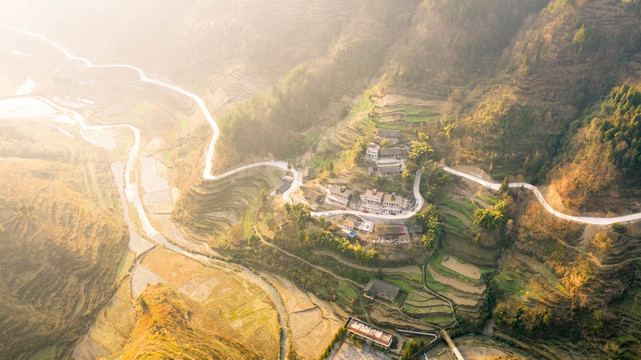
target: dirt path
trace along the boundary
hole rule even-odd
[[[294,347],[297,351],[309,358],[318,358],[341,326],[345,323],[345,318],[340,318],[332,311],[330,306],[325,302],[318,299],[314,296],[299,289],[292,283],[288,280],[280,276],[262,272],[261,275],[271,282],[283,298],[290,321],[290,326],[292,342]]]
[[[336,254],[326,250],[316,250],[311,250],[314,254],[331,257],[343,264],[350,267],[365,271],[377,272],[379,268],[371,267],[366,266],[357,264],[349,261],[343,258]],[[381,268],[382,272],[387,273],[422,273],[420,267],[415,265],[406,266],[395,268]]]

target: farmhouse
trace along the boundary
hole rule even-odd
[[[343,206],[347,206],[352,194],[352,190],[351,190],[344,186],[333,185],[329,189],[329,193],[326,198],[330,201]]]
[[[314,180],[314,172],[313,168],[307,167],[305,167],[302,172],[302,177],[303,183],[305,183],[311,181],[313,178]]]
[[[379,160],[387,160],[391,159],[398,160],[406,160],[409,153],[409,149],[405,146],[401,146],[399,147],[381,148],[379,152],[379,157],[378,155]]]
[[[394,334],[388,333],[358,319],[349,317],[350,318],[346,327],[349,333],[355,334],[357,336],[373,342],[388,349],[391,345]]]
[[[373,190],[367,190],[364,195],[361,196],[361,201],[363,202],[380,205],[382,202],[384,196],[384,192],[380,192],[375,189]]]
[[[373,143],[369,143],[367,148],[366,149],[366,160],[371,160],[376,161],[379,157],[380,146],[377,144]]]
[[[379,243],[408,243],[410,239],[409,233],[407,227],[403,225],[397,225],[377,224],[375,228],[375,233],[377,234]]]
[[[348,219],[347,221],[346,219],[343,225],[343,228],[347,230],[353,230],[357,229],[360,224],[360,222],[352,219]]]
[[[385,194],[383,198],[383,211],[389,212],[391,214],[395,214],[402,210],[404,198],[395,194],[397,193],[392,193],[390,194]]]
[[[311,210],[315,210],[323,203],[324,199],[324,196],[313,190],[312,189],[304,188],[303,191],[304,199],[307,204],[313,209]]]
[[[291,186],[292,184],[292,180],[290,179],[284,179],[286,178],[282,179],[281,183],[277,189],[276,188],[276,193],[283,193],[288,190]]]
[[[399,175],[403,172],[403,165],[400,163],[394,163],[396,164],[391,164],[379,165],[378,171],[378,175],[381,177],[390,177],[394,176]]]
[[[376,128],[376,139],[381,140],[388,140],[396,142],[399,140],[400,134],[400,130],[392,130]]]
[[[385,299],[391,302],[395,301],[400,289],[399,287],[395,285],[378,279],[374,279],[369,281],[364,288],[364,296],[371,299],[378,297]]]

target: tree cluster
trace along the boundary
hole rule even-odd
[[[366,261],[376,259],[379,255],[378,251],[373,249],[367,250],[358,243],[352,244],[349,240],[335,236],[328,230],[323,230],[316,228],[312,228],[301,237],[305,245],[309,247],[321,247],[336,251],[342,255],[360,261]]]
[[[637,86],[625,84],[621,86],[614,88],[610,93],[607,101],[602,108],[601,113],[606,119],[602,124],[600,129],[603,137],[602,141],[607,145],[608,153],[608,160],[619,169],[623,172],[624,175],[632,179],[641,179],[641,93]]]
[[[289,219],[293,221],[299,229],[303,229],[306,223],[311,219],[311,215],[308,209],[302,203],[297,203],[292,205],[287,203],[284,207],[285,208],[285,212]]]
[[[500,200],[490,209],[477,209],[474,214],[475,217],[474,224],[486,229],[494,229],[502,227],[506,224],[509,218],[509,208],[511,202],[509,198],[505,198]]]
[[[424,233],[421,240],[427,249],[432,249],[438,244],[444,233],[440,211],[432,204],[428,204],[426,208],[417,213],[414,217],[415,223],[423,227]]]
[[[347,334],[347,329],[343,326],[342,326],[335,335],[330,343],[326,349],[323,353],[320,358],[322,359],[326,359],[330,354],[334,346],[341,338]]]

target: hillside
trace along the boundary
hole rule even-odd
[[[630,77],[638,76],[636,69],[641,43],[641,32],[639,25],[638,4],[607,1],[580,2],[554,1],[521,28],[502,51],[503,55],[485,74],[492,80],[488,82],[471,82],[472,87],[457,87],[456,91],[450,92],[451,110],[443,119],[445,141],[455,149],[455,154],[450,160],[454,162],[493,164],[493,174],[499,177],[509,174],[522,174],[530,181],[544,181],[557,156],[562,156],[561,143],[579,129],[572,123],[602,97]]]
[[[224,1],[188,0],[165,1],[161,4],[149,0],[134,2],[119,0],[106,3],[96,0],[84,1],[64,0],[53,3],[39,0],[31,3],[0,4],[2,22],[47,34],[73,51],[103,63],[110,62],[132,63],[169,78],[178,83],[199,88],[208,87],[215,76],[238,66],[245,66],[251,71],[275,80],[300,63],[323,55],[327,47],[346,25],[352,14],[364,1],[315,0],[299,3],[288,0],[271,0],[268,7],[261,0]],[[84,37],[77,37],[77,29],[83,29]]]
[[[230,336],[220,335],[225,333],[216,331],[216,319],[212,316],[208,316],[199,311],[195,311],[193,303],[189,303],[187,299],[164,285],[160,284],[148,288],[139,296],[136,316],[138,321],[132,333],[132,338],[125,348],[119,359],[158,359],[175,358],[230,359],[234,358],[253,359],[258,359],[261,357]]]
[[[33,356],[58,357],[66,351],[93,319],[96,311],[111,295],[116,287],[117,267],[126,245],[127,235],[115,207],[114,188],[107,182],[110,174],[106,168],[78,162],[73,165],[67,162],[20,158],[1,158],[0,185],[3,189],[0,201],[0,269],[4,275],[0,280],[0,333],[3,339],[0,343],[0,351],[5,358],[17,358],[20,353],[27,359]]]
[[[166,164],[177,234],[222,258],[239,263],[271,280],[283,293],[289,315],[316,318],[326,313],[341,319],[356,315],[387,329],[403,327],[426,331],[445,327],[454,336],[472,333],[493,336],[546,358],[640,358],[640,225],[631,223],[602,226],[578,224],[553,217],[528,190],[508,187],[508,180],[536,184],[552,207],[566,214],[601,217],[641,212],[641,3],[637,0],[365,0],[346,2],[331,0],[226,1],[114,2],[85,1],[67,19],[61,14],[72,2],[67,0],[45,6],[54,15],[40,20],[24,4],[22,21],[2,14],[9,21],[46,33],[78,53],[99,61],[132,62],[203,97],[207,105],[225,103],[214,115],[221,131],[214,158],[215,173],[262,160],[283,160],[300,170],[309,166],[315,173],[298,194],[329,217],[314,217],[306,205],[283,203],[281,193],[271,191],[287,182],[283,171],[256,167],[218,181],[202,180],[203,156],[213,133],[190,99],[166,89],[156,93],[129,73],[77,70],[85,79],[110,81],[113,87],[100,92],[92,83],[76,90],[98,102],[87,118],[100,123],[132,122],[143,129],[143,154]],[[47,354],[62,355],[115,290],[116,266],[123,252],[125,237],[111,179],[104,156],[56,139],[40,150],[27,130],[7,127],[0,130],[1,175],[0,216],[0,269],[9,275],[0,281],[1,327],[12,355],[29,355],[48,344]],[[189,281],[154,252],[138,263],[169,283],[148,288],[137,300],[134,330],[111,341],[109,351],[125,358],[181,357],[260,358],[260,347],[276,354],[278,328],[269,303],[244,285],[246,297],[272,320],[264,330],[257,318],[247,317],[250,327],[264,342],[253,347],[243,330],[245,312],[216,308],[223,295],[213,292],[200,302],[183,295]],[[416,235],[396,236],[404,227],[358,231],[355,218],[336,216],[337,210],[356,209],[367,190],[405,197],[407,205],[390,209],[403,214],[419,210],[411,184],[417,173],[423,176],[418,188],[428,205],[404,225],[423,225]],[[310,339],[307,327],[289,323],[294,353],[321,354],[331,337],[329,322],[318,320],[324,340],[300,351]],[[400,288],[391,302],[366,298],[361,290],[376,277]],[[444,164],[498,183],[506,179],[498,192],[446,173],[437,164]],[[387,161],[405,160],[389,178],[376,170],[368,149],[394,154]],[[355,190],[345,204],[312,203],[342,186]],[[389,215],[390,208],[363,209],[363,213]],[[399,132],[375,141],[377,129]],[[78,26],[86,30],[87,39],[75,39]],[[229,308],[239,305],[231,294],[224,301]],[[311,308],[291,305],[300,298]]]
[[[166,285],[158,284],[147,288],[139,297],[136,309],[136,324],[123,351],[117,358],[122,359],[187,359],[191,358],[208,359],[258,359],[262,358],[261,354],[257,353],[254,347],[240,341],[219,324],[221,320],[218,316],[201,308],[202,306],[173,290]]]

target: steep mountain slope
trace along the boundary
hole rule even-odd
[[[211,76],[238,65],[244,65],[262,75],[277,78],[299,63],[322,55],[328,45],[346,24],[352,14],[364,1],[313,0],[302,3],[289,0],[274,0],[267,4],[259,0],[224,1],[180,0],[165,1],[161,4],[156,1],[141,1],[133,2],[121,0],[107,2],[95,0],[85,1],[65,0],[56,2],[38,1],[0,4],[0,19],[6,23],[40,32],[65,44],[69,49],[100,62],[127,62],[137,64],[148,70],[170,78],[176,82],[198,88],[208,85]],[[82,29],[84,36],[77,36],[78,29]]]
[[[476,164],[498,180],[508,175],[543,185],[554,206],[567,212],[622,213],[639,210],[639,106],[638,87],[641,65],[641,2],[633,0],[476,1],[472,0],[366,0],[346,3],[332,0],[316,0],[302,4],[281,0],[265,5],[261,1],[209,2],[196,0],[159,7],[158,16],[142,31],[133,32],[139,15],[154,5],[105,5],[89,1],[67,28],[42,27],[86,54],[104,60],[123,59],[139,63],[210,96],[221,82],[214,74],[233,74],[238,64],[278,85],[228,109],[218,117],[222,132],[216,153],[219,170],[257,159],[276,158],[305,163],[300,157],[328,133],[308,131],[328,128],[349,113],[350,99],[365,89],[362,106],[353,106],[350,121],[365,123],[377,96],[400,93],[416,99],[438,99],[444,113],[437,121],[416,121],[403,136],[413,139],[418,131],[429,134],[436,156],[444,158],[448,164]],[[452,220],[452,211],[443,215],[456,227],[467,227],[457,238],[449,226],[442,249],[476,265],[494,266],[495,273],[488,277],[487,300],[465,313],[459,331],[478,330],[491,315],[499,330],[561,357],[594,354],[604,358],[639,357],[638,328],[639,275],[639,228],[630,225],[598,228],[567,223],[553,218],[524,192],[515,190],[511,221],[487,232],[474,222],[475,202],[493,202],[492,197],[465,194],[474,210],[443,198],[442,207],[469,213],[464,222]],[[211,136],[207,125],[180,139],[172,153],[182,197],[173,216],[197,239],[211,241],[213,245],[243,247],[251,231],[252,205],[279,175],[205,184],[200,181],[202,154]],[[181,298],[157,288],[150,293],[157,311],[170,320],[175,338],[165,338],[153,321],[153,313],[141,312],[137,331],[142,335],[128,350],[132,357],[145,357],[135,346],[173,348],[177,340],[196,343],[203,352],[212,350],[201,340],[213,334],[201,330],[190,332],[189,306]],[[278,254],[256,245],[254,259],[239,251],[233,257],[273,271],[284,271]],[[299,263],[286,268],[289,276],[302,278],[309,288],[337,289],[333,282],[319,276],[306,277]],[[6,204],[7,233],[20,234],[12,218],[31,213],[30,203]],[[118,8],[131,13],[117,22],[92,22],[99,11]],[[77,44],[72,40],[74,24],[83,24],[96,39]],[[232,355],[255,356],[234,343]],[[123,26],[105,34],[100,30],[117,23]],[[352,137],[340,146],[351,150]],[[467,186],[452,191],[476,192]]]
[[[388,53],[407,27],[418,2],[411,0],[401,0],[389,1],[371,0],[364,2],[328,48],[324,55],[296,67],[283,78],[281,82],[267,93],[254,96],[251,100],[237,105],[220,117],[221,136],[217,148],[222,156],[218,160],[220,165],[235,164],[244,156],[258,154],[272,154],[281,159],[302,154],[312,144],[304,137],[306,129],[328,119],[328,126],[346,114],[334,114],[325,120],[322,113],[343,96],[353,96],[369,85],[372,76],[376,76]]]
[[[23,352],[27,359],[38,350],[49,346],[48,351],[57,358],[73,343],[94,317],[96,310],[111,296],[116,284],[116,267],[122,256],[127,240],[126,232],[114,208],[114,190],[109,183],[109,169],[88,163],[77,162],[74,166],[65,162],[34,159],[1,158],[0,186],[3,190],[0,200],[0,270],[3,275],[0,279],[0,318],[0,352],[4,358],[15,358]]]
[[[140,295],[136,309],[136,325],[122,353],[118,355],[118,359],[159,359],[176,358],[187,359],[191,358],[206,359],[258,359],[263,358],[257,351],[254,344],[244,343],[239,336],[229,329],[229,325],[217,313],[203,309],[203,305],[171,289],[168,285],[158,284],[149,287]]]
[[[489,83],[480,83],[471,90],[462,92],[463,101],[453,100],[453,108],[443,125],[449,126],[448,139],[457,152],[452,161],[492,162],[497,175],[523,173],[528,180],[543,180],[558,150],[563,137],[577,130],[569,125],[598,99],[631,76],[637,76],[635,66],[641,46],[641,29],[639,25],[638,4],[603,0],[599,1],[573,3],[562,1],[551,2],[530,25],[525,25],[505,49],[506,55],[488,75],[493,80]]]

